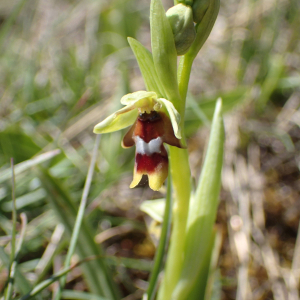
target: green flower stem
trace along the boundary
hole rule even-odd
[[[174,147],[170,147],[171,174],[173,182],[173,186],[176,197],[173,209],[173,224],[170,247],[168,253],[164,277],[160,289],[159,288],[158,300],[167,300],[171,299],[171,295],[178,281],[181,272],[184,259],[183,255],[184,251],[184,239],[185,235],[191,190],[191,174],[189,164],[187,149],[181,149]],[[183,127],[185,108],[185,102],[193,59],[189,57],[183,56],[180,61],[178,73],[179,87],[179,91],[182,99],[180,109],[181,121]],[[185,146],[185,138],[183,135],[182,142]]]
[[[188,159],[188,154],[186,149],[181,149],[174,147],[170,147],[170,155],[171,167],[170,165],[172,179],[174,190],[176,196],[173,208],[173,216],[171,240],[170,247],[168,253],[163,281],[159,290],[158,299],[161,300],[169,300],[179,278],[181,271],[183,262],[184,242],[189,205],[189,201],[191,188],[190,175],[190,171]]]
[[[191,56],[185,55],[183,56],[182,56],[179,63],[178,72],[179,92],[182,100],[181,103],[181,109],[180,113],[181,113],[185,111],[185,106],[186,98],[188,87],[191,70],[193,62],[194,59]],[[180,116],[184,116],[184,112],[183,115]],[[181,118],[184,119],[183,117]]]

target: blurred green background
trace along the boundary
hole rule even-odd
[[[135,37],[150,49],[149,16],[150,0],[87,0],[0,0],[0,269],[0,291],[4,286],[7,274],[7,259],[10,251],[11,217],[12,203],[11,199],[10,158],[14,158],[16,166],[16,192],[18,213],[25,212],[29,221],[20,258],[20,277],[16,282],[17,292],[23,293],[61,267],[84,184],[95,140],[92,128],[107,115],[121,107],[119,100],[126,93],[145,89],[137,64],[127,42],[127,36]],[[221,201],[217,222],[223,238],[219,266],[215,278],[216,299],[299,299],[300,257],[300,242],[296,243],[300,210],[300,128],[300,2],[296,0],[221,1],[220,13],[211,35],[195,61],[191,77],[186,116],[186,133],[189,139],[190,162],[193,176],[198,177],[201,169],[202,157],[216,98],[221,96],[224,101],[227,140]],[[138,208],[142,200],[159,198],[163,195],[144,187],[133,190],[129,189],[132,174],[134,149],[121,149],[123,131],[101,136],[95,173],[90,191],[83,236],[79,241],[78,257],[74,255],[74,261],[92,255],[110,256],[106,260],[108,276],[112,275],[124,299],[141,299],[155,249],[146,229],[143,215]],[[102,294],[96,284],[101,277],[96,263],[88,263],[85,267],[77,268],[69,274],[64,299],[84,299],[80,292]],[[43,292],[42,299],[49,299],[55,285]],[[172,5],[172,1],[163,1],[166,9]]]

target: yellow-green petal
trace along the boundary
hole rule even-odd
[[[132,105],[136,103],[138,101],[144,99],[157,99],[157,94],[154,92],[142,91],[138,91],[136,92],[127,94],[122,97],[120,102],[124,105]]]
[[[137,107],[136,109],[134,105],[132,106],[127,106],[121,109],[109,116],[104,120],[96,125],[94,128],[93,132],[97,134],[107,133],[117,131],[127,127],[133,124],[137,117],[138,112]]]
[[[180,121],[181,119],[180,115],[173,105],[173,103],[165,99],[161,98],[160,98],[156,101],[160,102],[167,111],[169,115],[171,121],[175,136],[179,139],[181,139],[182,138],[181,133]]]

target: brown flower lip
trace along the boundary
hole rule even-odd
[[[163,143],[166,143],[172,146],[183,148],[180,142],[180,140],[175,137],[172,125],[170,119],[162,112],[151,111],[150,113],[140,113],[135,122],[123,138],[122,146],[126,148],[136,145],[136,149],[134,173],[133,180],[130,187],[134,187],[138,185],[143,175],[148,175],[149,185],[153,190],[159,190],[168,175],[168,155]]]

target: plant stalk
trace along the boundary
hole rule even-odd
[[[158,294],[158,300],[171,300],[171,295],[178,281],[181,272],[184,259],[184,238],[186,234],[186,227],[189,208],[189,203],[191,191],[191,174],[189,164],[187,149],[182,149],[170,146],[170,159],[171,167],[170,167],[174,191],[176,196],[173,208],[173,214],[171,240],[167,258],[164,277]],[[185,105],[188,86],[191,69],[193,60],[189,57],[183,56],[180,61],[178,72],[179,90],[181,97],[180,115],[182,116],[181,122],[181,126],[184,127],[184,121]],[[184,136],[183,134],[182,144],[186,145]]]

